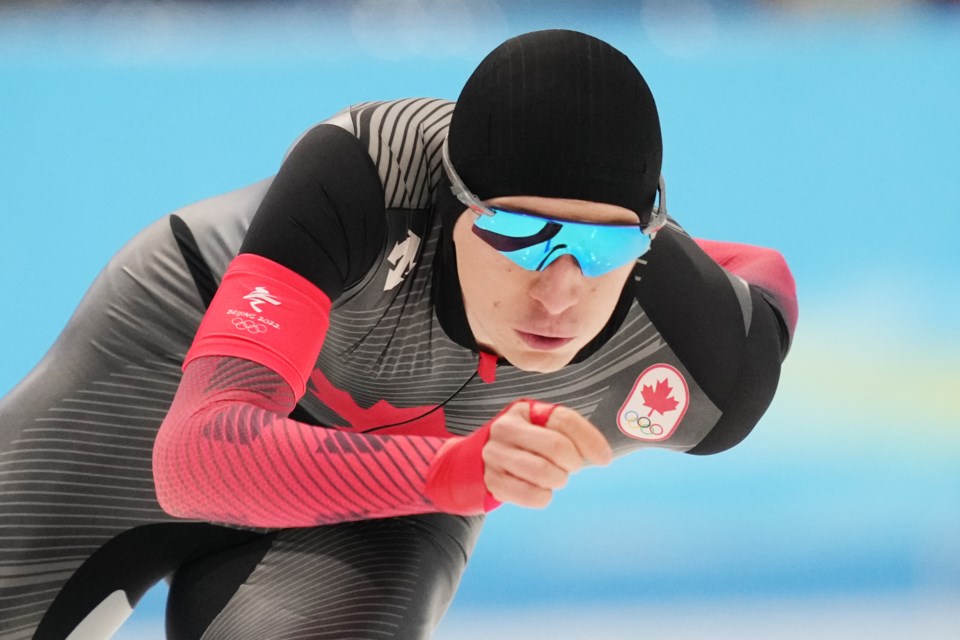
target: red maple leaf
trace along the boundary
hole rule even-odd
[[[654,411],[664,414],[677,408],[679,402],[671,396],[673,390],[665,379],[657,381],[655,388],[648,385],[644,385],[641,390],[644,401],[644,405],[651,408],[648,417],[652,416]]]

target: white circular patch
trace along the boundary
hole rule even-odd
[[[689,405],[689,390],[686,381],[677,369],[665,363],[649,366],[637,379],[630,393],[617,414],[618,427],[623,433],[632,438],[648,441],[662,441],[670,437],[681,421]]]

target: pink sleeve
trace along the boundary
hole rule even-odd
[[[155,485],[160,506],[172,516],[229,524],[271,528],[306,527],[347,521],[440,511],[465,515],[484,513],[496,507],[483,482],[484,468],[481,453],[490,429],[482,427],[468,437],[439,437],[408,435],[375,435],[310,426],[285,417],[296,403],[288,386],[277,374],[253,362],[233,357],[199,357],[188,365],[174,401],[156,439],[153,455]]]
[[[178,517],[258,527],[303,527],[353,520],[436,511],[426,496],[426,475],[444,438],[412,436],[374,436],[310,426],[285,417],[296,403],[288,385],[275,373],[247,360],[212,356],[194,359],[187,367],[176,396],[155,442],[153,460],[157,497],[164,511]]]
[[[413,435],[372,435],[311,426],[288,418],[314,365],[329,323],[329,301],[320,291],[288,270],[259,256],[240,256],[231,266],[205,318],[187,358],[179,389],[155,440],[152,465],[159,504],[168,513],[177,517],[248,526],[272,528],[298,527],[436,511],[465,514],[483,513],[497,505],[487,502],[480,453],[488,431],[482,428],[468,438]]]
[[[772,301],[780,311],[791,335],[794,333],[798,318],[798,306],[794,279],[783,256],[775,250],[749,245],[700,239],[695,239],[696,243],[719,265],[750,283],[762,289],[772,297]]]

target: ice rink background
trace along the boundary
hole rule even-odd
[[[354,101],[427,95],[452,98],[481,57],[508,36],[535,28],[572,27],[605,38],[630,56],[646,76],[661,109],[670,210],[694,235],[777,247],[787,256],[797,280],[801,309],[799,329],[774,404],[750,438],[729,452],[708,459],[653,451],[635,455],[605,470],[583,472],[542,513],[505,508],[493,514],[439,638],[955,638],[960,636],[960,184],[960,11],[900,2],[840,2],[832,10],[797,9],[789,4],[693,1],[593,4],[589,11],[572,2],[528,3],[521,10],[506,3],[404,0],[396,2],[264,3],[95,3],[80,11],[59,3],[0,8],[0,273],[3,277],[0,394],[12,387],[43,354],[104,262],[134,233],[171,209],[269,176],[299,132]],[[118,638],[162,638],[163,587],[151,591]]]

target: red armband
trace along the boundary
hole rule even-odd
[[[304,394],[309,376],[314,367],[328,329],[331,301],[320,289],[298,274],[268,259],[252,254],[242,254],[231,262],[201,324],[183,365],[199,357],[211,355],[239,357],[261,364],[277,372],[290,386],[298,398]]]

